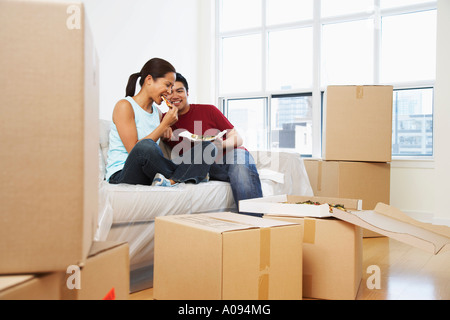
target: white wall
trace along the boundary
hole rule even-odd
[[[112,111],[117,101],[125,97],[125,89],[130,75],[140,71],[143,65],[151,58],[158,57],[165,59],[172,63],[178,71],[184,74],[192,87],[191,94],[192,100],[196,99],[199,68],[199,62],[202,57],[199,53],[200,36],[198,19],[199,11],[199,2],[204,0],[172,0],[168,1],[152,0],[84,0],[86,15],[90,22],[100,61],[100,119],[111,119]]]
[[[215,87],[215,83],[216,79],[215,74],[215,0],[199,0],[199,15],[198,19],[199,25],[199,35],[198,39],[199,59],[197,88],[197,103],[216,104]],[[191,96],[189,101],[194,102]]]
[[[435,178],[435,222],[441,224],[446,224],[450,225],[450,209],[448,203],[450,199],[450,100],[450,44],[449,40],[450,28],[450,1],[446,0],[438,0],[438,7],[437,48],[437,67],[436,82],[435,105]]]
[[[450,43],[448,39],[450,32],[450,0],[438,0],[437,27],[437,57],[434,114],[434,161],[426,162],[403,161],[399,162],[394,161],[391,173],[391,204],[406,212],[415,218],[436,224],[450,225],[450,210],[448,204],[450,197],[450,72]]]
[[[390,204],[395,207],[403,211],[412,217],[419,220],[427,222],[433,222],[434,214],[434,201],[431,201],[434,197],[435,166],[434,161],[394,161],[391,164],[391,177]]]

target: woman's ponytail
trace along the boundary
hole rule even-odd
[[[133,73],[129,78],[129,80],[126,89],[126,97],[131,96],[129,97],[133,97],[135,95],[136,87],[136,83],[139,77],[141,77],[141,73]]]
[[[129,77],[129,80],[126,89],[126,97],[130,96],[131,98],[135,95],[137,79],[141,78],[139,83],[142,88],[146,79],[150,74],[154,80],[164,77],[168,72],[176,73],[175,69],[170,63],[165,60],[158,58],[153,58],[146,63],[142,68],[141,72],[133,74]]]

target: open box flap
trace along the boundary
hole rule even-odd
[[[370,210],[350,212],[343,211],[338,209],[334,209],[332,215],[339,219],[367,229],[419,248],[431,253],[436,254],[450,250],[450,228],[445,226],[438,226],[420,222],[411,218],[404,213],[397,209],[387,205],[379,203],[374,210]]]

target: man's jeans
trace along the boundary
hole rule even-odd
[[[230,182],[234,198],[239,212],[239,201],[242,200],[262,197],[262,191],[261,184],[254,160],[250,153],[243,149],[236,149],[229,151],[223,156],[223,160],[216,161],[216,163],[212,164],[210,170],[210,176],[211,180],[217,180]]]
[[[208,163],[204,160],[214,159],[217,151],[216,147],[210,142],[204,142],[197,144],[182,157],[173,161],[165,158],[159,146],[152,139],[146,139],[137,143],[130,153],[122,170],[112,175],[109,181],[112,185],[121,183],[137,185],[151,185],[156,174],[159,173],[176,182],[191,182],[198,183],[205,179],[210,169],[211,161]]]

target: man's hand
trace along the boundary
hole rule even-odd
[[[226,134],[227,137],[225,141],[221,138],[220,137],[221,148],[224,149],[231,149],[236,148],[242,146],[243,142],[243,140],[239,133],[234,129],[233,129]],[[216,139],[217,142],[220,139]]]
[[[161,138],[164,141],[168,141],[172,138],[173,134],[173,131],[171,127],[170,127],[168,128],[167,128],[165,132],[163,134]]]

